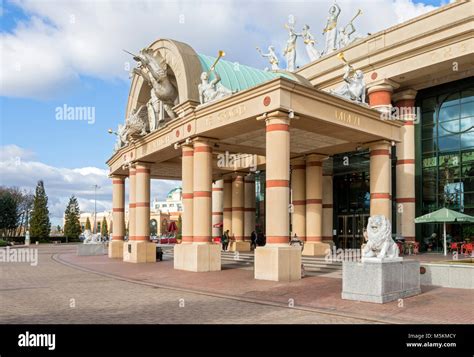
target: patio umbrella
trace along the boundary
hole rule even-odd
[[[171,221],[168,227],[168,232],[176,232],[178,229],[176,223],[173,221]]]
[[[474,222],[474,217],[455,211],[445,208],[443,208],[438,210],[424,215],[419,217],[415,218],[415,223],[443,223],[444,247],[444,255],[447,256],[446,237],[446,223],[453,223]]]

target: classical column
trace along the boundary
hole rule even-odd
[[[289,193],[290,165],[290,145],[289,114],[277,111],[258,118],[265,119],[266,127],[266,232],[266,246],[256,248],[255,253],[255,262],[254,273],[256,279],[280,281],[289,281],[301,279],[301,248],[289,246]]]
[[[231,241],[230,249],[228,250],[235,251],[250,251],[250,242],[244,242],[244,200],[245,196],[244,185],[244,176],[238,175],[233,177],[232,184],[232,222],[230,235],[234,240]]]
[[[194,148],[190,145],[182,145],[182,185],[183,193],[182,198],[183,198],[182,233],[182,243],[187,244],[192,243],[193,239],[193,193],[194,191],[193,186]]]
[[[137,162],[135,165],[134,175],[130,174],[135,179],[131,179],[130,198],[130,205],[132,212],[130,219],[129,228],[132,232],[130,235],[129,241],[124,247],[124,261],[135,263],[156,262],[156,248],[155,244],[150,242],[150,173],[151,163]]]
[[[112,196],[112,220],[113,224],[112,229],[112,239],[109,244],[108,253],[109,258],[118,258],[123,259],[123,245],[125,233],[125,176],[111,175],[113,191]]]
[[[252,173],[244,177],[244,225],[244,241],[250,242],[252,232],[256,230],[256,215],[256,200],[255,181],[255,177]]]
[[[223,187],[224,183],[223,180],[217,180],[212,185],[212,235],[213,239],[221,238],[222,234],[222,226],[218,227],[218,226],[223,224]]]
[[[331,245],[332,248],[333,242],[333,178],[332,174],[323,174],[323,179],[322,202],[322,236],[323,242]]]
[[[332,247],[326,243],[323,243],[322,226],[323,203],[322,199],[323,179],[323,160],[327,159],[327,156],[315,154],[311,154],[306,157],[306,241],[303,252],[302,254],[311,256],[324,255],[326,254],[326,250]]]
[[[296,235],[298,239],[305,241],[306,239],[306,167],[305,160],[302,158],[292,160],[291,171],[291,180],[292,198],[293,212],[291,216],[292,220],[292,236]]]
[[[229,230],[229,234],[232,229],[232,179],[231,177],[227,177],[223,179],[224,183],[223,200],[223,211],[224,215],[223,220],[223,230],[224,232],[228,230]]]
[[[383,113],[389,113],[392,107],[391,99],[393,90],[399,87],[398,83],[388,79],[384,79],[372,82],[367,85],[367,88],[369,100],[369,106]]]
[[[135,234],[135,228],[136,224],[135,217],[135,213],[136,191],[136,170],[134,164],[129,168],[129,204],[128,227],[128,241],[134,240]],[[124,254],[126,248],[124,245]]]
[[[371,144],[369,147],[370,151],[370,215],[383,215],[391,221],[391,167],[390,152],[391,146],[390,142],[384,141],[380,141]]]
[[[212,244],[212,148],[211,144],[208,140],[198,138],[193,141],[194,152],[193,171],[193,244],[181,244],[176,253],[177,262],[175,262],[174,268],[177,269],[199,272],[216,271],[221,269],[221,248],[220,244]]]
[[[394,102],[399,111],[399,117],[405,124],[400,128],[401,134],[401,142],[397,144],[396,183],[396,191],[397,233],[402,236],[408,241],[415,241],[415,177],[415,135],[414,122],[416,118],[415,105],[416,90],[409,89],[401,92],[395,93],[393,97]]]

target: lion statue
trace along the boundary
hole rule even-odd
[[[362,251],[362,257],[365,258],[376,257],[381,259],[384,258],[397,258],[399,254],[399,250],[397,245],[393,240],[391,236],[391,223],[384,215],[374,215],[369,218],[367,228],[367,242]]]

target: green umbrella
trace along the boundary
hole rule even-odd
[[[444,245],[444,255],[447,256],[446,237],[446,223],[452,222],[457,223],[470,222],[474,222],[474,217],[455,211],[445,208],[443,208],[438,210],[424,215],[419,217],[415,218],[415,223],[443,223]]]

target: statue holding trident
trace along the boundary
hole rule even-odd
[[[285,24],[285,28],[289,31],[289,38],[287,41],[286,47],[283,53],[285,56],[287,63],[287,70],[290,71],[295,71],[296,67],[295,62],[296,64],[296,42],[298,37],[302,37],[302,34],[294,32],[294,24],[291,25]]]
[[[268,60],[271,65],[271,69],[274,71],[279,70],[279,62],[278,58],[276,54],[273,46],[269,46],[268,49],[269,52],[267,53],[263,53],[261,49],[258,47],[256,47],[256,49],[262,57],[267,58],[268,58]]]
[[[323,31],[323,35],[326,34],[325,47],[324,54],[327,54],[337,50],[337,23],[339,15],[341,11],[340,7],[335,2],[330,8],[326,26]]]
[[[309,25],[305,24],[302,30],[302,35],[305,45],[308,56],[309,57],[311,62],[317,60],[321,55],[317,49],[315,48],[315,44],[316,42],[314,36],[310,33],[309,29],[310,29]]]

